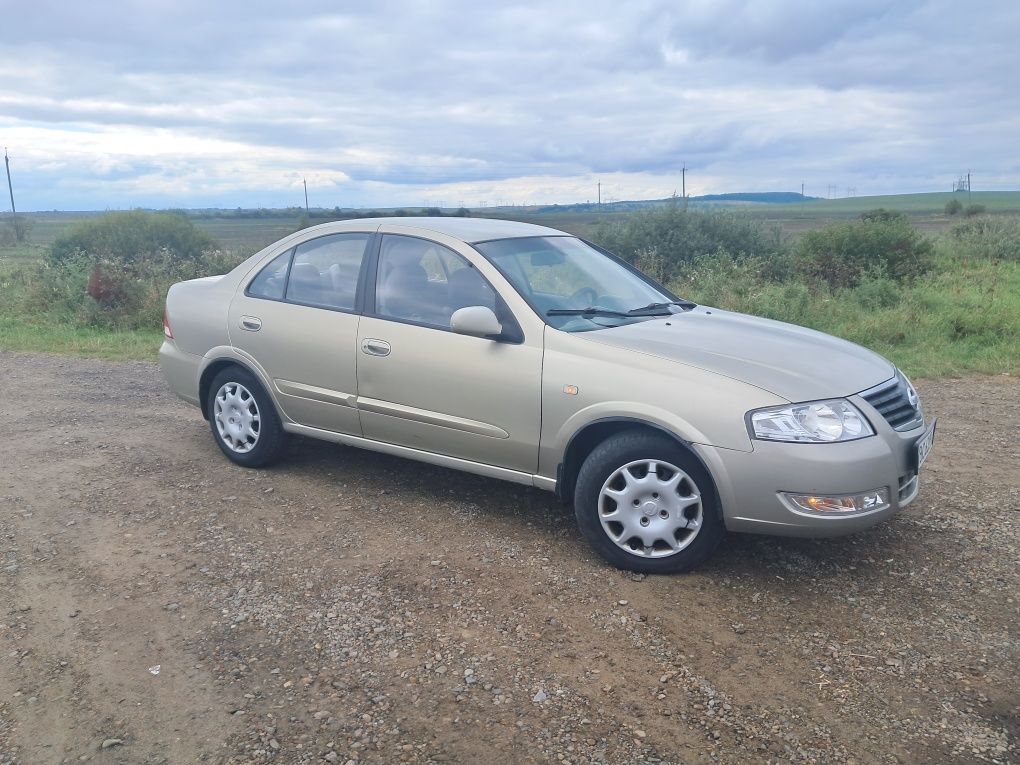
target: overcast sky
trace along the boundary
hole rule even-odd
[[[955,175],[972,170],[976,189],[1020,189],[1020,2],[872,0],[789,2],[758,0],[516,2],[188,2],[88,3],[0,0],[0,141],[8,147],[19,210],[282,205],[303,204],[302,179],[307,179],[312,206],[479,205],[594,201],[599,179],[604,199],[660,198],[680,189],[680,167],[688,167],[688,194],[792,189],[823,197],[834,184],[839,195],[948,190]]]

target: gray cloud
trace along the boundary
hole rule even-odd
[[[8,33],[0,53],[0,137],[11,149],[22,207],[42,209],[89,206],[291,204],[305,176],[323,205],[419,204],[425,199],[567,201],[588,198],[598,175],[617,198],[668,195],[677,185],[679,167],[686,162],[695,192],[798,188],[802,181],[818,194],[831,182],[861,193],[945,188],[953,174],[968,168],[1002,188],[1020,185],[1013,149],[1020,130],[1020,91],[1011,84],[1019,60],[1020,8],[1011,2],[757,2],[509,3],[491,9],[460,1],[424,4],[385,2],[340,10],[331,2],[256,8],[252,3],[19,4],[6,10]]]

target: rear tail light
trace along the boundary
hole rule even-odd
[[[172,340],[174,336],[171,329],[167,314],[165,309],[163,316],[163,331],[166,338]]]

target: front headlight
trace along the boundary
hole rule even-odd
[[[757,439],[778,441],[822,443],[853,440],[874,434],[874,430],[858,409],[844,398],[800,404],[792,404],[756,410],[749,413],[749,422],[752,436]]]

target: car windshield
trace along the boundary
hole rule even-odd
[[[668,315],[687,305],[613,258],[576,238],[567,236],[508,238],[473,245],[502,272],[518,291],[551,326],[570,332],[593,330],[646,320],[651,316]]]

